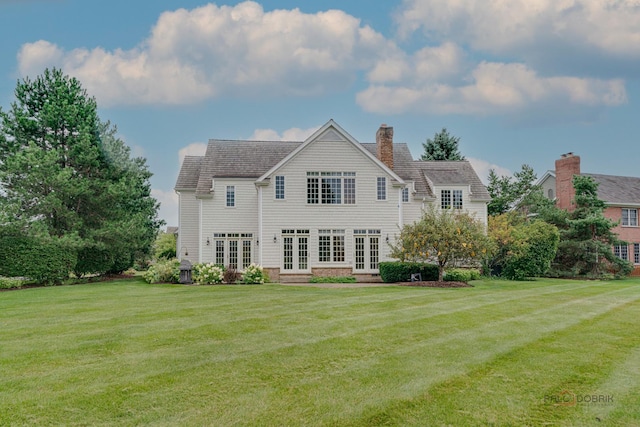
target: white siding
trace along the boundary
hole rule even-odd
[[[179,199],[179,230],[177,246],[177,255],[179,259],[185,258],[193,263],[198,262],[199,256],[199,226],[200,222],[199,213],[199,201],[195,196],[195,191],[178,191]],[[185,256],[185,252],[188,252],[188,256]]]
[[[388,234],[390,240],[398,231],[398,190],[392,186],[392,179],[380,167],[347,141],[316,141],[308,146],[289,162],[274,173],[268,186],[264,187],[263,204],[263,266],[268,267],[281,267],[281,229],[308,229],[310,233],[309,246],[309,267],[353,267],[353,229],[381,229],[380,260],[386,260],[389,249],[385,241]],[[307,172],[356,172],[356,205],[337,205],[307,204]],[[320,263],[318,259],[318,229],[336,229],[345,230],[345,263]],[[376,185],[377,177],[387,177],[387,201],[377,201]],[[275,200],[275,175],[285,175],[285,200]]]

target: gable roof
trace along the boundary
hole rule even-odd
[[[581,175],[591,177],[598,183],[598,197],[605,202],[609,204],[640,204],[640,178],[636,177],[631,177],[608,175],[581,173]]]
[[[490,201],[491,198],[486,188],[469,162],[465,160],[463,161],[414,161],[416,167],[426,179],[428,183],[437,186],[444,186],[467,185],[470,187],[470,196],[472,200],[483,201]],[[433,193],[433,188],[429,185],[429,191],[431,196],[435,196]]]
[[[231,177],[253,179],[257,181],[266,180],[270,174],[289,161],[309,144],[319,138],[337,138],[344,139],[358,149],[366,157],[399,182],[414,182],[415,196],[419,198],[434,198],[433,185],[470,185],[472,200],[489,201],[491,197],[468,161],[414,161],[407,143],[393,143],[394,169],[390,169],[376,157],[377,149],[376,143],[359,143],[331,119],[305,141],[259,141],[210,139],[204,156],[185,156],[175,188],[177,190],[196,190],[196,196],[206,197],[211,195],[212,179]]]

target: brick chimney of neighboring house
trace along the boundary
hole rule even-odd
[[[383,123],[378,130],[376,136],[377,158],[381,161],[388,167],[393,170],[394,166],[393,155],[393,127],[390,127]]]
[[[575,155],[571,152],[561,155],[561,158],[555,161],[556,187],[556,203],[559,208],[571,211],[575,208],[573,201],[575,197],[575,191],[572,180],[574,175],[580,175],[580,157]]]

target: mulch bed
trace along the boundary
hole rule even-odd
[[[424,287],[447,288],[457,288],[474,287],[469,284],[464,282],[452,281],[441,281],[443,282],[435,281],[418,281],[414,282],[401,283],[398,285],[405,286]]]

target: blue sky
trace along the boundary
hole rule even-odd
[[[182,155],[203,153],[207,139],[301,139],[332,118],[361,142],[372,142],[381,122],[394,127],[394,141],[408,143],[416,159],[422,152],[422,143],[444,127],[461,139],[460,148],[484,180],[490,167],[506,175],[529,163],[541,177],[561,154],[571,151],[581,156],[584,172],[638,176],[640,117],[640,3],[636,0],[457,0],[416,0],[373,2],[369,0],[223,1],[218,2],[158,0],[152,2],[79,0],[0,0],[0,107],[9,107],[17,80],[55,66],[76,77],[98,102],[101,119],[116,123],[120,135],[136,154],[145,157],[152,172],[153,195],[162,203],[161,216],[170,225],[177,225],[177,198],[173,191]]]

